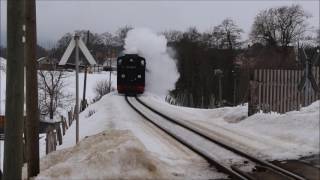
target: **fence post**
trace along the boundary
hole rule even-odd
[[[62,138],[61,129],[60,122],[56,122],[58,123],[55,123],[55,127],[57,136],[57,139],[60,146],[62,143]]]
[[[63,119],[65,125],[66,131],[68,129],[68,125],[65,117]]]
[[[53,150],[55,151],[56,150],[57,142],[57,132],[53,131],[53,137],[52,135],[53,139],[53,143],[54,141],[53,146]]]
[[[62,134],[65,135],[65,131],[66,129],[64,121],[64,118],[61,114],[61,122],[62,130]]]
[[[49,145],[48,140],[49,142],[48,137],[48,132],[46,132],[46,136],[45,140],[46,144],[46,154],[48,154],[48,143]]]
[[[71,109],[72,110],[68,112],[68,116],[69,126],[70,127],[72,123],[73,115],[72,114],[73,110]]]
[[[257,75],[257,70],[254,70],[253,76],[249,82],[249,97],[248,112],[248,116],[250,116],[254,114],[259,111],[257,107],[258,107],[259,97],[258,90],[258,86],[259,86],[257,81],[255,81],[256,77],[253,77]]]

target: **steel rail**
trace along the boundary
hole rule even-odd
[[[264,160],[259,159],[248,154],[232,147],[213,138],[194,129],[188,125],[185,124],[175,120],[172,118],[159,112],[152,108],[148,105],[139,99],[140,98],[135,97],[135,98],[139,103],[158,115],[166,119],[175,124],[185,128],[201,136],[206,139],[215,143],[228,150],[233,152],[234,153],[242,156],[245,157],[250,160],[259,164],[267,167],[285,176],[293,178],[297,180],[306,180],[305,178],[291,172],[287,170],[273,164]]]
[[[232,179],[236,179],[247,180],[251,179],[235,171],[231,168],[225,166],[214,160],[207,155],[191,145],[187,142],[174,134],[168,131],[164,128],[160,126],[145,115],[139,110],[129,101],[127,96],[125,96],[125,99],[129,106],[146,120],[151,123],[155,126],[163,131],[171,137],[179,142],[185,146],[190,149],[194,152],[208,161],[208,163],[217,167],[217,169],[229,175]]]

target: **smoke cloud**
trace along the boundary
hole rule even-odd
[[[125,53],[134,53],[138,54],[146,59],[146,91],[161,96],[167,95],[169,90],[175,89],[175,84],[179,76],[176,66],[176,61],[170,56],[169,52],[172,51],[167,48],[167,39],[162,35],[158,35],[150,30],[145,28],[136,28],[129,31],[125,40]]]

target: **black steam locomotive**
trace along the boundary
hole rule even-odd
[[[123,56],[118,57],[117,62],[117,87],[118,93],[119,93],[127,95],[132,95],[141,94],[144,92],[145,86],[145,75],[146,63],[145,58],[142,57],[136,54],[126,54]]]

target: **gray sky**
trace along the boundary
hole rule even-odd
[[[209,1],[176,1],[172,2],[168,1],[105,1],[83,0],[79,1],[55,0],[37,0],[37,6],[38,34],[40,43],[42,44],[51,42],[52,43],[58,39],[67,32],[72,32],[77,29],[88,29],[97,33],[108,32],[114,32],[120,27],[126,25],[130,25],[134,27],[146,27],[158,32],[171,29],[180,30],[184,30],[191,26],[196,26],[201,32],[206,31],[222,22],[222,20],[228,17],[232,18],[245,32],[243,35],[246,39],[249,32],[255,16],[259,11],[267,8],[285,5],[300,4],[305,10],[314,16],[308,20],[311,25],[319,29],[319,1],[315,0],[305,0],[277,1],[273,0],[265,1],[254,0],[248,1],[219,1],[215,0]],[[4,42],[4,36],[6,28],[6,1],[1,0],[1,24],[1,41]]]

